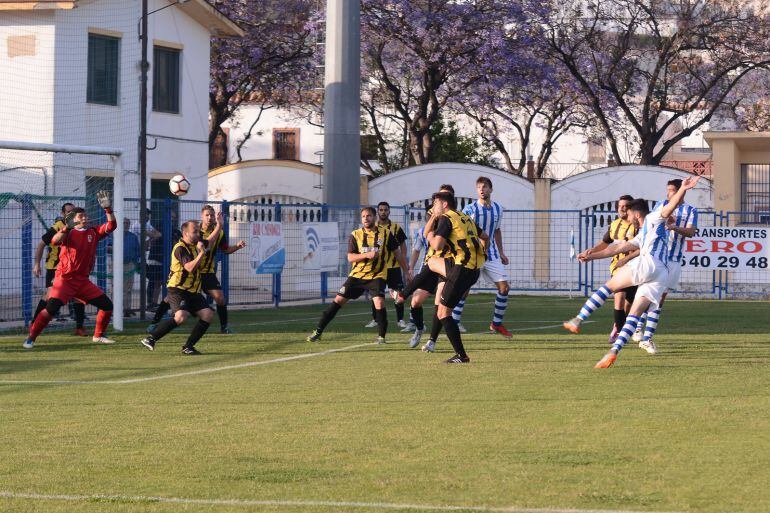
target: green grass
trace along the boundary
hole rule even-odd
[[[205,504],[167,504],[132,497],[306,501],[349,501],[398,504],[647,511],[770,512],[770,303],[670,301],[663,312],[657,342],[661,353],[653,357],[630,345],[610,370],[591,368],[605,352],[612,306],[607,305],[577,337],[552,326],[576,313],[581,299],[511,297],[507,326],[516,330],[514,339],[468,333],[465,338],[472,365],[448,366],[440,363],[450,355],[446,338],[439,339],[440,353],[424,354],[406,347],[407,335],[392,331],[387,346],[368,346],[311,358],[128,384],[0,384],[0,493],[92,496],[82,502],[0,497],[0,511],[38,512],[263,512],[401,511],[330,506]],[[368,319],[366,303],[345,306],[318,345],[303,342],[322,309],[321,305],[232,314],[237,336],[221,336],[213,331],[200,342],[201,358],[183,357],[178,351],[192,324],[161,341],[154,353],[139,347],[140,327],[135,325],[112,346],[99,346],[63,334],[43,334],[32,352],[21,349],[22,336],[0,337],[0,380],[87,381],[144,378],[324,351],[373,341],[375,332],[361,328]],[[491,315],[491,296],[476,296],[469,302],[463,322],[473,332],[483,332]],[[119,496],[100,500],[95,495]]]

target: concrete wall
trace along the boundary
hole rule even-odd
[[[719,210],[732,211],[741,211],[741,164],[770,164],[770,132],[725,132],[706,132],[705,137],[713,151],[714,167],[714,185],[717,192],[715,200],[715,208]]]
[[[214,169],[209,173],[208,188],[208,199],[218,201],[225,200],[232,201],[263,196],[292,197],[305,202],[321,203],[321,189],[317,187],[320,182],[320,169],[316,166],[294,161],[268,160],[244,161]]]

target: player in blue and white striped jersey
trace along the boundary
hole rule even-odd
[[[509,288],[507,271],[505,267],[509,262],[504,250],[502,236],[500,228],[503,214],[503,207],[490,199],[493,189],[491,179],[482,175],[476,181],[477,201],[469,204],[463,209],[463,213],[469,216],[486,233],[490,235],[490,243],[487,252],[487,259],[481,270],[481,276],[495,284],[498,290],[495,300],[493,319],[489,326],[490,331],[498,333],[506,337],[512,337],[511,333],[503,326],[502,321],[507,305]],[[453,310],[453,317],[458,324],[461,332],[465,331],[460,322],[465,302],[463,298]]]
[[[652,309],[644,314],[633,337],[634,342],[639,342],[639,347],[651,354],[655,354],[657,349],[652,339],[657,329],[661,309],[667,295],[668,291],[675,289],[679,282],[681,274],[681,264],[685,239],[694,236],[697,228],[698,212],[696,208],[686,203],[682,202],[674,211],[667,220],[665,226],[668,237],[668,246],[669,276],[665,291],[657,308]],[[663,203],[667,204],[682,186],[682,179],[674,179],[667,182],[667,198]]]
[[[610,257],[619,253],[625,253],[638,248],[640,252],[639,256],[623,267],[602,287],[596,291],[588,299],[576,317],[564,323],[564,328],[573,333],[580,333],[580,324],[602,305],[612,293],[634,285],[639,287],[624,326],[610,350],[594,367],[599,368],[608,368],[615,362],[618,354],[632,336],[641,319],[641,315],[651,307],[658,308],[663,294],[668,284],[669,249],[666,225],[668,219],[683,200],[686,191],[695,187],[700,177],[691,177],[684,181],[678,191],[665,203],[660,204],[650,213],[645,200],[635,200],[630,207],[632,222],[641,229],[633,240],[615,243],[601,251],[586,250],[578,256],[581,262]]]

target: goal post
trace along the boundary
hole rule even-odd
[[[12,252],[15,247],[21,247],[21,265],[3,274],[11,274],[8,279],[12,280],[16,269],[21,272],[20,307],[17,318],[29,323],[32,300],[32,235],[32,216],[36,216],[43,222],[41,210],[49,214],[56,211],[61,202],[76,198],[88,203],[94,201],[91,189],[100,185],[97,179],[112,178],[113,211],[117,221],[117,227],[112,236],[112,275],[113,327],[117,332],[124,329],[124,302],[123,255],[125,203],[125,183],[122,158],[124,151],[119,148],[40,143],[21,141],[0,140],[0,198],[34,198],[23,201],[18,217],[23,221],[15,223],[12,219],[0,227],[0,243],[5,251]],[[106,290],[107,269],[101,269],[97,260],[97,280]],[[5,301],[6,304],[18,304],[13,301]],[[38,202],[39,209],[35,207],[34,201]]]

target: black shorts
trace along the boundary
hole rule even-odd
[[[435,294],[439,281],[440,276],[437,274],[431,271],[427,263],[422,266],[420,271],[403,291],[404,298],[412,295],[417,290],[425,290],[431,294]]]
[[[385,280],[380,278],[369,280],[351,277],[349,276],[338,293],[341,296],[347,299],[356,299],[368,291],[371,297],[384,297],[385,293]]]
[[[480,275],[480,269],[470,269],[454,263],[452,259],[446,259],[446,271],[445,284],[441,294],[440,304],[449,308],[454,308],[476,282]]]
[[[209,306],[203,295],[199,293],[194,293],[184,290],[176,288],[168,288],[166,299],[170,306],[173,313],[181,310],[194,314],[201,310],[209,308]]]
[[[217,277],[216,273],[202,273],[201,275],[202,291],[207,292],[213,290],[221,290],[222,287]]]
[[[56,269],[46,269],[45,282],[45,286],[46,288],[50,288],[53,284],[54,279],[56,271]]]
[[[633,303],[634,301],[638,286],[631,286],[621,290],[626,294],[626,299],[629,303]]]
[[[391,290],[401,291],[404,287],[403,274],[400,268],[392,268],[388,269],[386,283],[388,288]]]

